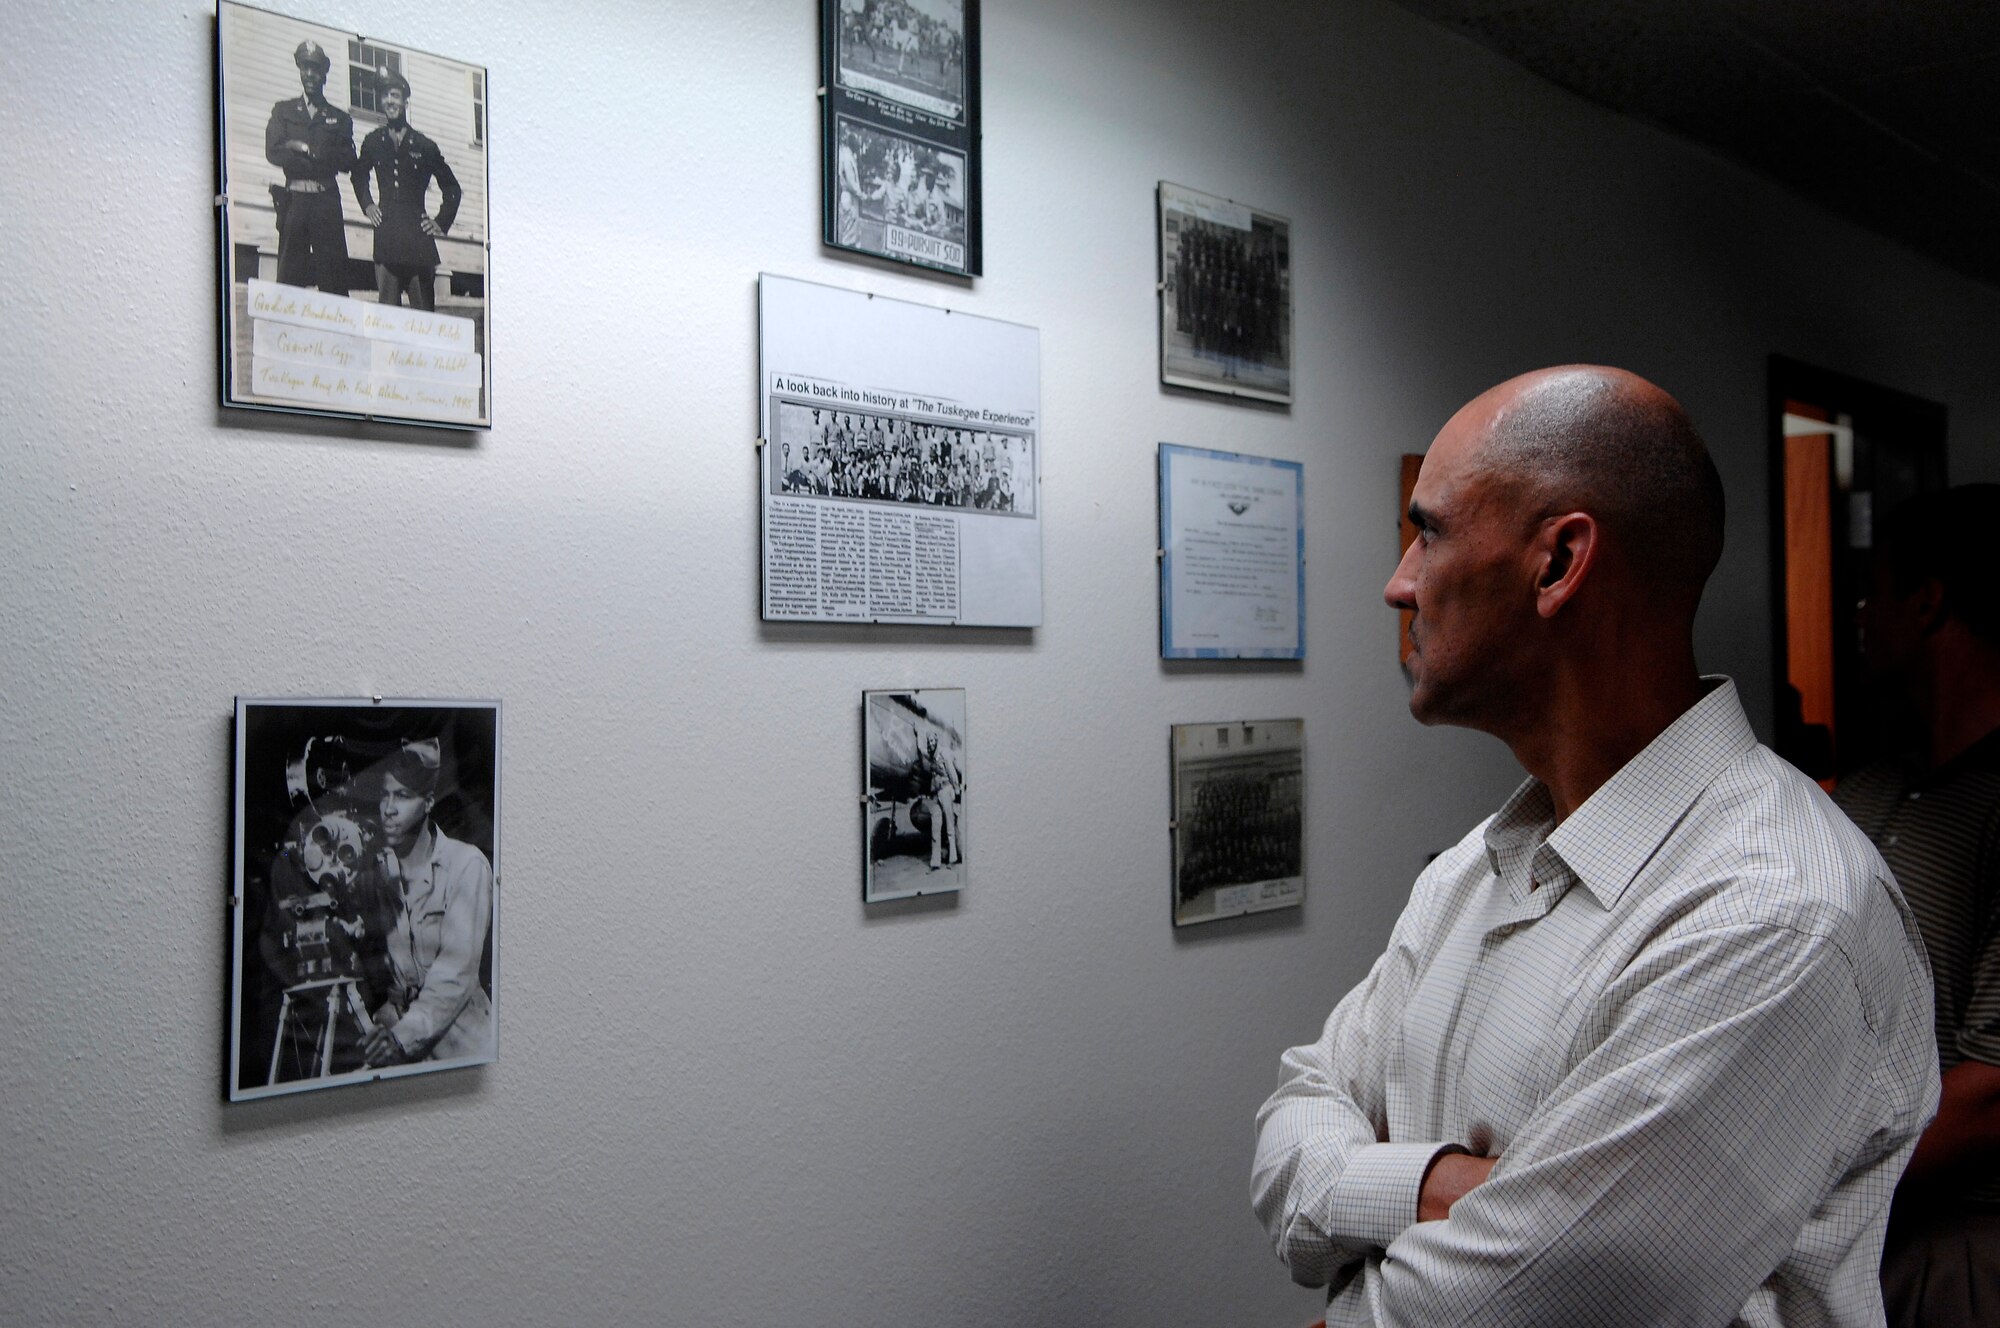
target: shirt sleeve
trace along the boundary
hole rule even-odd
[[[434,222],[441,231],[449,231],[457,216],[462,195],[462,188],[440,150],[433,141],[430,145],[430,165],[440,191],[441,203]]]
[[[321,167],[330,173],[337,174],[348,172],[356,165],[357,153],[353,138],[353,126],[351,118],[343,113],[336,113],[324,131],[329,140],[326,144],[326,157]]]
[[[1294,1280],[1304,1285],[1343,1286],[1358,1273],[1366,1257],[1379,1251],[1416,1220],[1418,1194],[1426,1168],[1441,1151],[1466,1151],[1452,1144],[1388,1142],[1386,1089],[1401,1013],[1411,989],[1423,924],[1422,888],[1398,923],[1390,944],[1368,975],[1331,1013],[1318,1042],[1289,1049],[1281,1060],[1281,1084],[1259,1110],[1252,1187],[1253,1208]]]
[[[393,1036],[408,1054],[421,1056],[452,1025],[479,986],[479,971],[492,910],[492,869],[483,854],[469,849],[464,857],[439,874],[444,877],[442,914],[438,923],[439,951],[424,974],[417,996],[392,1027]],[[419,920],[410,919],[413,932]]]
[[[1412,1225],[1371,1269],[1366,1296],[1377,1325],[1540,1325],[1583,1322],[1727,1323],[1810,1230],[1830,1184],[1850,1169],[1876,1170],[1884,1208],[1919,1124],[1899,1117],[1877,1074],[1875,1053],[1852,963],[1828,939],[1772,925],[1742,925],[1696,932],[1649,948],[1606,992],[1584,1034],[1586,1052],[1525,1131],[1504,1150],[1488,1180],[1456,1203],[1448,1220]]]
[[[374,158],[373,153],[375,142],[372,136],[364,141],[350,173],[352,188],[360,209],[365,213],[374,203],[370,182],[370,176],[374,168]]]
[[[286,103],[278,103],[273,109],[266,126],[266,160],[289,174],[304,174],[312,169],[310,153],[302,153],[285,145],[295,137],[286,110]]]

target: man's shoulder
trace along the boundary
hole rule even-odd
[[[1664,879],[1677,881],[1684,898],[1677,906],[1679,927],[1774,925],[1825,936],[1846,949],[1859,948],[1872,928],[1898,928],[1904,908],[1878,850],[1817,783],[1760,743],[1732,759],[1690,809],[1681,827],[1663,848],[1659,869]]]
[[[309,106],[302,97],[278,101],[272,106],[271,116],[273,120],[287,120],[302,124],[312,124],[324,121],[345,129],[351,134],[353,121],[348,113],[330,104],[316,110]]]
[[[470,843],[452,838],[441,829],[434,826],[433,831],[435,844],[433,851],[434,860],[448,871],[456,873],[469,869],[480,870],[490,869],[487,857],[480,849]]]
[[[1732,759],[1701,794],[1620,903],[1629,913],[1635,947],[1717,944],[1732,952],[1756,936],[1779,952],[1843,967],[1854,984],[1866,1023],[1878,1038],[1928,1047],[1932,988],[1914,918],[1876,848],[1818,785],[1760,743]]]

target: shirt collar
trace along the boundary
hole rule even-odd
[[[1488,823],[1484,836],[1490,868],[1517,903],[1527,902],[1534,888],[1534,861],[1554,826],[1554,804],[1545,784],[1532,777],[1519,786]]]
[[[1490,822],[1484,838],[1496,874],[1506,878],[1508,864],[1535,855],[1542,841],[1603,908],[1612,907],[1723,767],[1756,744],[1732,679],[1718,675],[1703,678],[1707,693],[1665,729],[1557,827],[1547,786],[1532,777],[1520,786]]]
[[[411,862],[422,862],[427,868],[437,865],[440,855],[442,833],[433,821],[427,819],[417,843],[412,846]]]

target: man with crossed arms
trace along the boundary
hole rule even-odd
[[[1699,676],[1691,638],[1696,606],[1723,544],[1723,495],[1712,460],[1678,403],[1647,381],[1619,370],[1575,365],[1517,377],[1481,395],[1451,418],[1425,457],[1409,511],[1418,533],[1384,592],[1391,606],[1414,611],[1411,710],[1420,721],[1480,728],[1506,741],[1530,777],[1503,806],[1421,874],[1383,956],[1331,1014],[1319,1040],[1284,1054],[1280,1087],[1259,1111],[1253,1205],[1296,1281],[1329,1287],[1328,1325],[1877,1325],[1883,1318],[1877,1275],[1890,1194],[1939,1093],[1927,970],[1911,916],[1875,849],[1814,784],[1755,741],[1729,679]]]

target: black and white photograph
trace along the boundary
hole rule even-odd
[[[868,93],[950,121],[962,120],[966,101],[966,33],[964,0],[840,0],[836,80],[841,87]]]
[[[837,248],[954,273],[976,276],[981,271],[977,0],[822,0],[824,240]]]
[[[219,193],[224,336],[221,397],[226,405],[463,428],[491,426],[487,72],[482,66],[225,0],[219,0],[217,17]]]
[[[775,404],[771,484],[773,493],[947,509],[1032,518],[1035,500],[1033,436],[1018,431],[958,427],[949,422],[889,413],[835,409],[784,399]]]
[[[870,690],[863,695],[864,783],[864,901],[870,903],[957,891],[965,885],[966,705],[964,689]]]
[[[236,705],[230,1033],[227,1097],[237,1101],[486,1063],[495,1059],[500,705],[493,701],[239,698]]]
[[[1225,199],[1162,181],[1158,188],[1162,383],[1279,403],[1292,401],[1292,309],[1289,258],[1290,223],[1286,219]]]
[[[842,247],[930,266],[963,270],[967,231],[964,186],[964,157],[949,148],[842,116],[839,127],[838,169],[838,233]]]
[[[1173,863],[1172,919],[1178,927],[1302,904],[1304,887],[1302,818],[1303,719],[1178,724],[1171,727]]]

